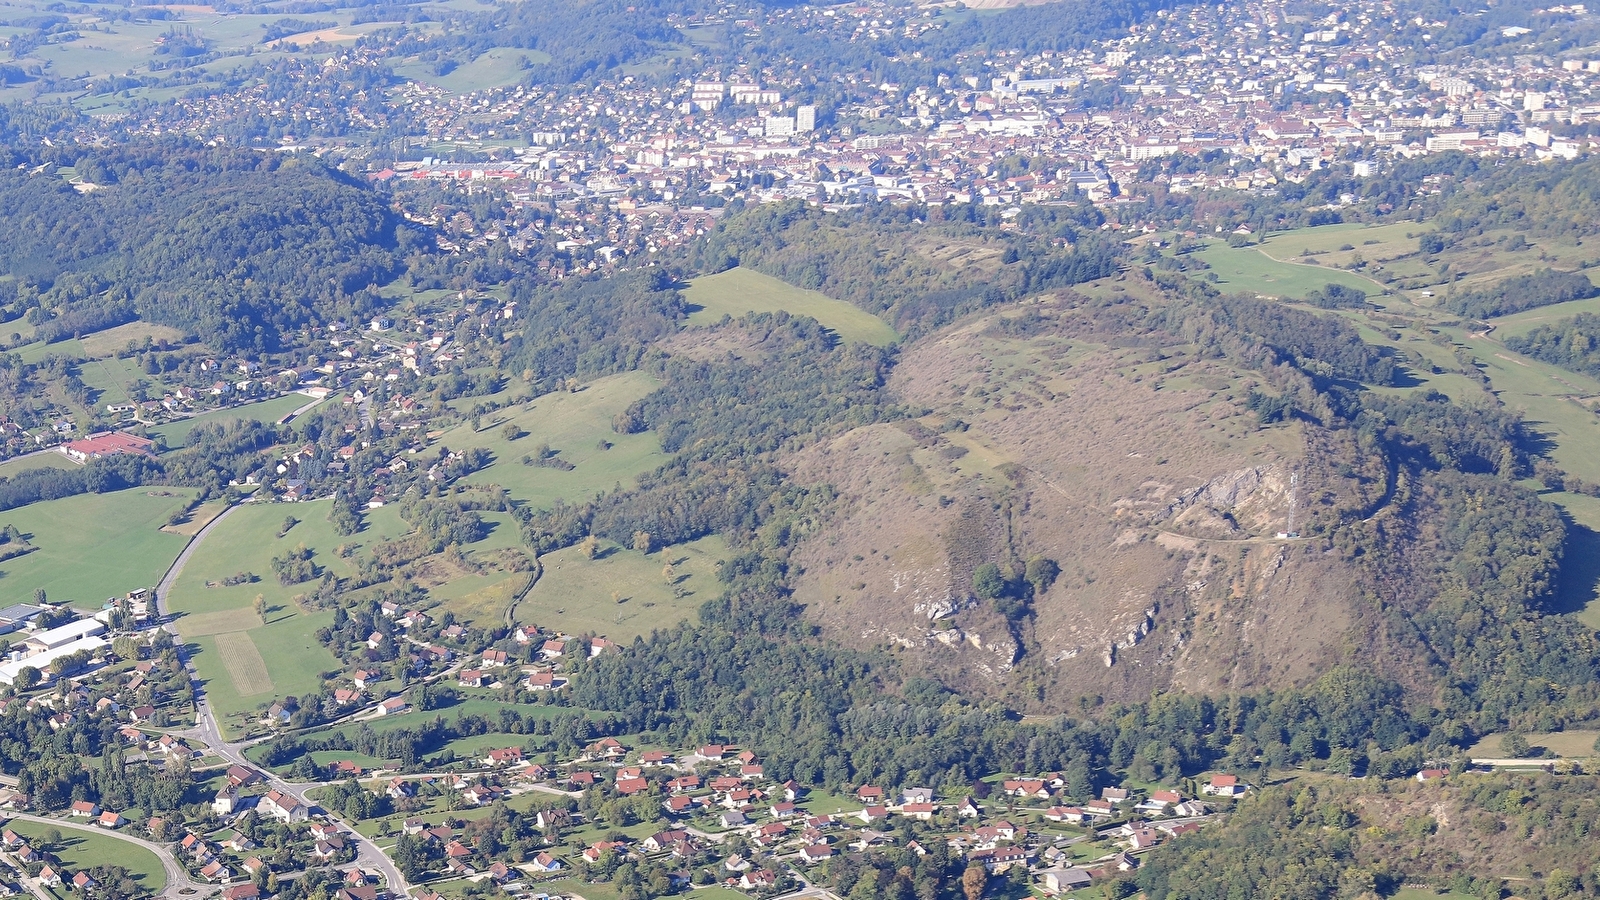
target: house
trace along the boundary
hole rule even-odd
[[[1007,795],[1022,798],[1028,798],[1047,799],[1050,795],[1050,791],[1042,780],[1025,779],[1021,780],[1005,780],[1001,786]]]
[[[339,706],[345,706],[354,703],[359,702],[365,693],[358,689],[340,688],[336,688],[334,692],[334,697],[335,703]]]
[[[227,769],[226,775],[230,784],[236,787],[248,787],[264,781],[264,777],[254,769],[241,765],[233,765]]]
[[[673,779],[667,782],[667,786],[669,793],[678,794],[698,790],[701,782],[699,776],[695,775],[690,775]]]
[[[1115,808],[1111,802],[1103,799],[1088,801],[1082,808],[1087,816],[1099,818],[1109,818],[1115,815]]]
[[[750,823],[747,818],[742,812],[735,810],[730,810],[719,815],[719,824],[723,829],[741,827]]]
[[[498,861],[491,864],[487,871],[490,879],[497,883],[502,884],[514,879],[514,871],[503,862]]]
[[[880,804],[884,797],[883,789],[878,787],[863,785],[856,792],[856,796],[859,801],[865,804]]]
[[[13,849],[19,846],[23,843],[23,839],[13,829],[5,829],[0,835],[0,840],[6,849]]]
[[[619,742],[613,738],[607,737],[597,742],[589,748],[590,755],[611,759],[623,757],[627,752],[626,748]]]
[[[231,870],[219,860],[213,860],[201,868],[200,873],[202,877],[209,881],[216,882],[227,881],[231,876]]]
[[[1120,803],[1129,799],[1131,795],[1127,789],[1114,787],[1107,787],[1102,789],[1101,794],[1101,798],[1115,803]]]
[[[401,799],[415,795],[416,791],[415,784],[403,778],[396,777],[391,779],[386,788],[386,794],[392,799]]]
[[[910,788],[903,791],[902,796],[902,804],[927,803],[932,803],[934,799],[934,793],[932,789],[924,788]]]
[[[75,889],[84,890],[96,886],[97,882],[90,876],[88,872],[80,871],[73,876],[72,883]]]
[[[545,659],[555,659],[564,656],[566,649],[566,642],[563,640],[552,639],[546,641],[542,644],[539,652],[541,657]]]
[[[573,824],[571,812],[561,809],[548,809],[539,811],[536,815],[535,821],[538,828],[542,830],[556,829],[569,827]]]
[[[366,646],[370,649],[378,649],[385,642],[386,638],[381,632],[373,631],[366,640]]]
[[[688,835],[686,831],[676,830],[672,831],[665,831],[654,834],[644,840],[641,845],[647,852],[657,852],[671,848],[675,844],[686,839]]]
[[[829,859],[834,854],[831,846],[827,844],[814,844],[807,846],[800,851],[800,859],[807,864],[812,864]]]
[[[1075,824],[1082,823],[1087,815],[1084,810],[1076,806],[1068,807],[1055,806],[1046,811],[1044,815],[1047,820],[1055,822],[1066,822]]]
[[[38,878],[41,884],[47,887],[53,887],[62,885],[62,880],[59,874],[51,867],[47,865],[40,872]]]
[[[491,803],[500,798],[504,792],[495,786],[471,786],[461,793],[464,800],[474,805],[482,805]]]
[[[957,805],[956,809],[957,815],[961,818],[976,818],[981,816],[982,809],[971,796],[965,798]]]
[[[380,900],[380,892],[377,888],[366,885],[350,885],[341,888],[337,893],[338,900]]]
[[[569,680],[552,672],[536,672],[529,674],[526,683],[528,689],[532,691],[559,690],[567,685]]]
[[[672,755],[664,751],[654,750],[656,751],[645,751],[641,754],[640,759],[641,765],[649,767],[669,765],[672,760]]]
[[[100,815],[96,823],[99,827],[115,829],[125,825],[127,821],[120,813],[109,811],[103,811]]]
[[[783,801],[772,805],[770,810],[772,817],[777,820],[782,820],[798,815],[799,809],[796,804],[790,801]]]
[[[695,754],[709,760],[720,760],[723,756],[726,749],[723,745],[708,744],[699,748]]]
[[[1211,781],[1200,790],[1207,795],[1227,797],[1238,797],[1245,793],[1247,787],[1240,783],[1237,775],[1225,774],[1217,774],[1212,776]]]
[[[1427,768],[1418,772],[1415,777],[1419,782],[1424,782],[1434,780],[1441,779],[1448,775],[1448,769],[1432,768]]]
[[[352,676],[352,680],[356,687],[364,690],[370,683],[381,679],[381,673],[374,672],[363,670],[356,670]]]
[[[495,767],[520,763],[523,757],[522,748],[516,747],[499,749],[492,749],[488,751],[484,761],[485,765]]]
[[[545,873],[558,871],[563,867],[561,862],[547,852],[540,852],[534,859],[527,864],[532,870]]]
[[[881,805],[870,805],[855,814],[864,824],[869,824],[881,820],[887,816],[887,808]]]
[[[605,854],[614,850],[625,850],[625,842],[602,840],[593,844],[588,848],[584,850],[582,854],[586,861],[593,863],[599,862]]]
[[[309,817],[307,807],[293,796],[273,789],[257,803],[258,814],[272,817],[280,821],[290,823],[306,821]]]
[[[687,796],[679,795],[670,798],[666,801],[665,806],[670,813],[679,815],[686,814],[693,811],[698,804],[695,799]]]
[[[922,821],[930,821],[937,809],[936,804],[925,802],[907,803],[902,806],[901,811],[903,815]]]
[[[253,883],[247,883],[231,886],[222,892],[223,900],[260,900],[260,889]]]
[[[509,664],[509,655],[506,650],[490,649],[483,652],[482,663],[482,667],[487,668],[503,667]]]
[[[974,850],[966,856],[969,862],[980,862],[992,874],[1004,871],[1015,865],[1027,865],[1033,852],[1024,846],[1009,846],[1005,847]]]
[[[267,864],[258,857],[252,857],[243,862],[242,867],[253,876],[260,872],[268,869]]]
[[[482,687],[489,683],[489,678],[482,670],[476,669],[462,669],[458,675],[458,685],[465,687]]]
[[[648,781],[640,776],[630,778],[618,778],[615,784],[617,792],[625,796],[629,796],[647,790],[649,786]]]
[[[776,885],[777,877],[775,873],[770,870],[760,870],[758,871],[747,871],[742,874],[738,882],[741,888],[748,890],[760,890],[765,891],[770,890]]]
[[[386,699],[378,705],[378,715],[382,716],[403,714],[409,710],[408,701],[402,696]]]
[[[1092,879],[1088,871],[1079,867],[1053,868],[1041,873],[1040,884],[1046,893],[1059,894],[1080,890],[1091,886]]]
[[[98,805],[88,801],[77,801],[71,804],[70,815],[74,817],[96,818],[100,815],[101,811]]]
[[[531,626],[519,626],[514,630],[513,639],[520,645],[528,646],[539,634],[536,628]]]

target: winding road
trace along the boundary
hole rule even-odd
[[[193,738],[205,744],[215,753],[232,764],[244,765],[263,773],[270,787],[295,797],[309,808],[318,808],[318,803],[306,798],[306,791],[322,785],[318,783],[290,783],[259,767],[244,756],[243,751],[252,742],[230,742],[226,740],[205,694],[204,688],[168,608],[168,595],[193,553],[214,528],[239,507],[233,506],[216,516],[194,536],[163,577],[156,590],[156,609],[165,629],[175,636],[180,658],[194,685],[198,719],[192,729],[171,732],[175,735]],[[323,809],[324,814],[348,830],[347,838],[358,848],[356,864],[365,870],[375,870],[384,877],[390,896],[399,900],[409,898],[409,885],[390,859],[368,838],[362,835],[334,811]],[[170,853],[162,859],[164,866],[171,857]],[[186,870],[183,877],[187,883]]]

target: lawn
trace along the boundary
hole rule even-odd
[[[598,633],[621,643],[657,629],[669,627],[691,616],[699,606],[721,590],[715,574],[717,563],[729,557],[727,543],[717,535],[647,554],[605,543],[596,559],[586,560],[576,546],[541,557],[544,570],[540,579],[513,613],[519,623],[537,625],[571,634]],[[669,583],[662,570],[669,562],[674,566],[673,581]]]
[[[193,499],[193,489],[144,487],[103,494],[87,494],[35,503],[0,514],[0,524],[13,524],[38,550],[0,563],[0,600],[7,604],[32,600],[35,588],[44,588],[52,602],[76,601],[97,606],[105,598],[124,595],[128,590],[155,585],[188,542],[188,538],[160,531],[172,514]]]
[[[151,435],[161,435],[169,448],[176,449],[182,447],[192,429],[203,423],[236,421],[245,419],[268,423],[274,423],[295,410],[311,402],[313,398],[297,393],[291,393],[279,397],[214,411],[162,425],[149,429]]]
[[[1210,265],[1209,274],[1216,274],[1220,287],[1237,291],[1252,291],[1265,296],[1299,299],[1332,282],[1361,290],[1370,296],[1380,293],[1383,289],[1381,285],[1351,272],[1311,265],[1284,262],[1271,258],[1259,247],[1232,248],[1220,241],[1213,241],[1205,249],[1191,254]]]
[[[694,278],[682,292],[691,310],[689,325],[715,325],[724,315],[739,316],[752,312],[776,312],[782,310],[795,315],[810,316],[848,342],[860,341],[884,347],[899,339],[897,332],[887,323],[858,307],[814,291],[805,290],[752,270],[737,267],[717,274]]]
[[[479,447],[489,450],[495,462],[463,480],[469,484],[500,484],[518,501],[543,509],[558,501],[578,501],[612,489],[616,484],[632,485],[637,476],[658,467],[667,459],[654,432],[620,435],[611,428],[612,418],[659,385],[648,373],[635,372],[598,379],[574,393],[557,391],[483,417],[476,432],[467,422],[443,434],[439,443],[452,449]],[[561,459],[574,466],[571,470],[522,463],[542,443]],[[506,424],[515,424],[522,433],[518,438],[507,440]]]
[[[75,872],[101,865],[115,865],[125,868],[147,894],[156,894],[166,885],[163,865],[155,854],[133,843],[103,834],[91,833],[68,827],[59,827],[28,821],[12,819],[7,826],[37,845],[42,843],[44,835],[53,827],[62,833],[62,845],[52,849],[69,872]]]

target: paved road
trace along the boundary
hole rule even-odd
[[[219,891],[220,887],[193,882],[186,869],[165,846],[128,835],[94,826],[26,814],[16,813],[9,818],[38,823],[62,829],[88,832],[138,845],[156,855],[161,861],[166,881],[162,896],[194,898],[208,895]]]
[[[252,742],[229,742],[224,737],[193,664],[181,639],[178,643],[180,657],[194,684],[198,714],[195,728],[173,734],[195,738],[209,746],[211,750],[231,763],[260,768],[244,757],[243,750]],[[329,818],[341,824],[350,832],[348,838],[356,843],[358,849],[357,864],[364,869],[378,871],[385,879],[391,896],[403,900],[409,896],[409,885],[389,858],[379,850],[374,842],[358,833],[334,811],[325,810]],[[230,507],[198,532],[168,570],[156,590],[157,615],[165,621],[164,627],[177,636],[176,624],[169,619],[168,594],[192,554],[213,529],[238,507]],[[292,795],[311,808],[319,805],[306,798],[306,792],[318,784],[291,784],[269,772],[263,772],[270,787]]]

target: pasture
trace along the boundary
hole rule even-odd
[[[690,307],[689,325],[708,326],[716,324],[725,315],[737,317],[748,313],[786,311],[792,314],[812,317],[847,342],[863,342],[884,347],[899,339],[898,333],[884,321],[853,305],[814,291],[806,290],[752,270],[737,267],[720,273],[695,278],[681,291]]]
[[[516,621],[573,634],[596,633],[618,642],[629,642],[656,629],[669,627],[693,615],[696,609],[720,591],[715,569],[729,554],[727,543],[718,535],[644,554],[604,542],[595,560],[585,559],[578,547],[570,548],[542,556],[543,575],[513,613]],[[674,567],[670,580],[663,572],[668,562]]]
[[[167,326],[140,321],[136,321],[83,336],[80,343],[86,355],[96,359],[112,357],[130,345],[140,345],[147,337],[156,342],[164,341],[174,345],[182,341],[184,334],[181,330]]]
[[[164,438],[168,447],[175,450],[184,446],[190,432],[199,424],[246,420],[273,423],[299,408],[313,402],[311,398],[297,392],[282,396],[205,413],[151,428],[149,432],[152,437],[159,435]]]
[[[1332,282],[1361,290],[1370,296],[1382,292],[1382,286],[1362,276],[1346,271],[1316,265],[1287,262],[1275,259],[1258,247],[1233,248],[1220,241],[1213,241],[1204,249],[1191,254],[1210,266],[1208,274],[1216,274],[1218,286],[1225,290],[1250,292],[1269,297],[1300,299]]]
[[[78,468],[76,464],[54,449],[8,460],[0,464],[0,477],[9,478],[23,472],[46,468],[65,469]]]
[[[195,497],[193,489],[144,487],[103,494],[85,494],[31,504],[0,514],[0,525],[13,524],[37,550],[0,563],[0,598],[4,603],[31,602],[35,589],[43,588],[51,601],[93,604],[136,588],[154,586],[189,541],[187,537],[161,531],[171,515]]]
[[[1530,748],[1546,748],[1559,758],[1587,758],[1596,756],[1595,743],[1600,732],[1592,730],[1574,730],[1561,732],[1534,733],[1525,735]],[[1496,758],[1504,755],[1501,748],[1502,734],[1488,734],[1467,750],[1467,755],[1474,758]]]
[[[78,829],[13,819],[6,826],[37,846],[43,845],[45,834],[53,828],[62,834],[62,842],[51,849],[61,860],[66,871],[75,872],[103,865],[111,865],[123,867],[147,894],[156,894],[166,885],[164,868],[155,854],[133,843],[105,834],[99,834]]]
[[[612,418],[657,387],[656,379],[644,372],[632,372],[595,380],[575,393],[554,392],[483,417],[476,432],[468,422],[446,432],[438,442],[452,449],[479,447],[490,450],[494,463],[464,479],[467,484],[503,486],[516,500],[537,507],[546,507],[558,500],[575,501],[612,489],[616,484],[631,485],[637,476],[658,467],[667,459],[654,432],[620,435],[611,428]],[[574,466],[570,471],[521,461],[543,443],[559,458]],[[506,425],[515,424],[522,434],[514,439],[507,439]]]

